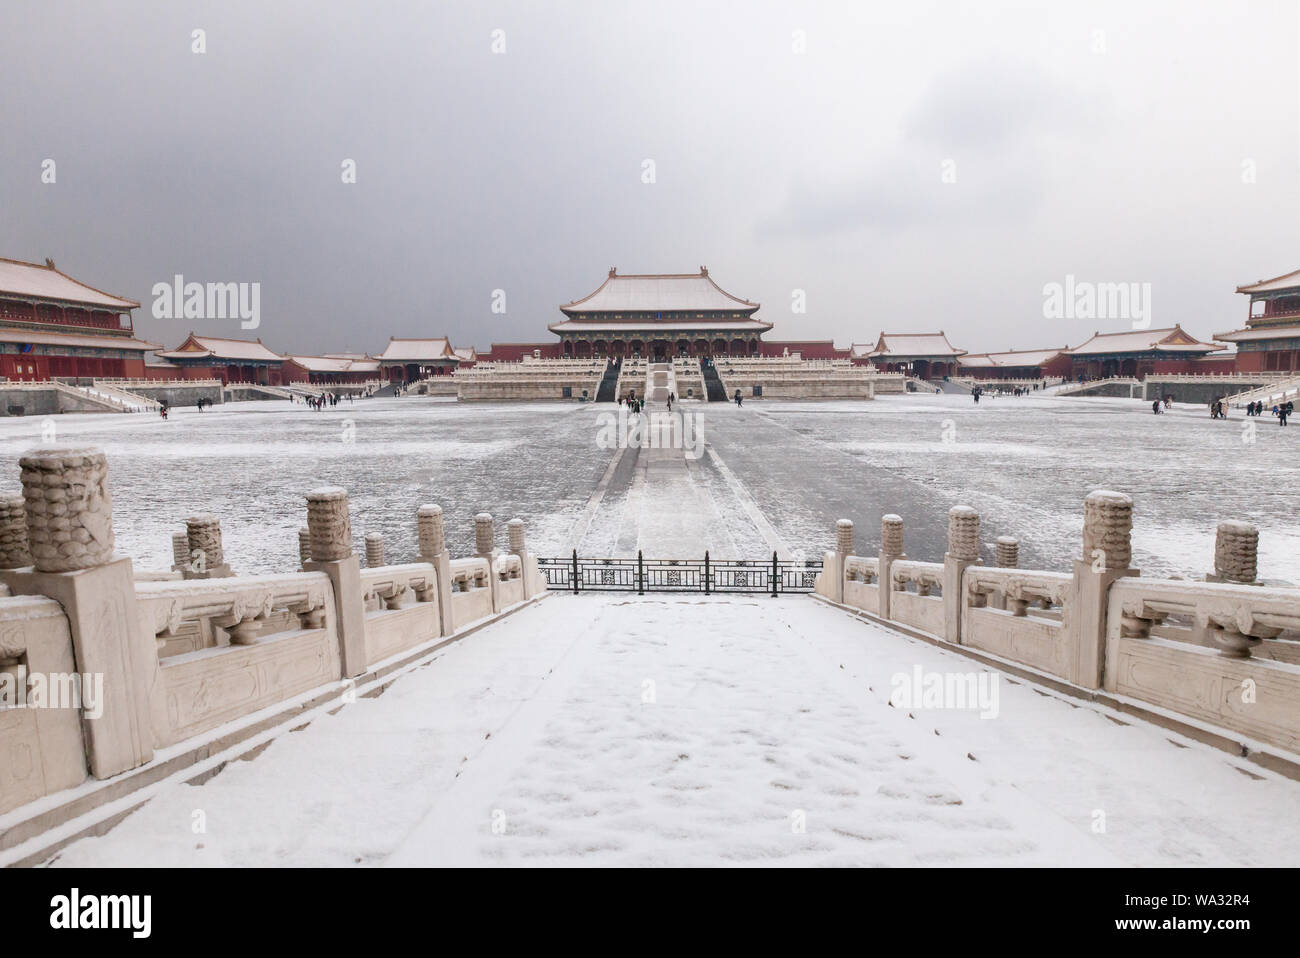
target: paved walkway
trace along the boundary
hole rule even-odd
[[[445,650],[374,699],[365,699],[279,738],[251,762],[236,762],[203,786],[172,786],[103,838],[83,840],[60,854],[58,865],[389,865],[444,864],[635,865],[1294,864],[1300,860],[1300,829],[1294,821],[1300,785],[1163,730],[1008,679],[998,681],[997,717],[983,718],[975,711],[891,707],[891,680],[898,675],[977,672],[979,666],[957,655],[862,622],[807,598],[557,596]]]

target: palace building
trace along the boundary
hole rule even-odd
[[[1019,350],[964,355],[959,359],[960,375],[978,379],[1021,379],[1068,378],[1073,367],[1068,345],[1057,349]]]
[[[612,267],[605,282],[588,296],[559,307],[566,319],[547,327],[560,338],[559,356],[575,358],[638,356],[660,361],[676,356],[705,357],[756,356],[761,353],[761,336],[773,326],[755,317],[760,305],[725,292],[710,277],[706,266],[695,274],[620,274]]]
[[[1214,339],[1235,344],[1237,351],[1236,369],[1240,372],[1284,372],[1300,373],[1300,270],[1288,274],[1237,288],[1237,292],[1251,296],[1249,314],[1245,328],[1213,335]]]
[[[1225,349],[1217,344],[1199,341],[1177,325],[1168,328],[1124,331],[1104,334],[1097,332],[1087,341],[1068,351],[1072,359],[1071,379],[1094,379],[1121,376],[1142,379],[1152,373],[1192,373],[1201,369],[1212,371],[1201,362],[1213,353]],[[1230,370],[1213,368],[1216,373]]]
[[[174,378],[185,379],[213,378],[221,380],[223,385],[237,383],[278,386],[293,380],[292,376],[286,377],[284,367],[286,358],[264,346],[260,339],[250,341],[198,335],[192,332],[175,350],[157,351],[157,357],[172,366]],[[159,376],[165,374],[160,367],[153,367],[150,375]]]
[[[931,379],[957,375],[958,360],[967,352],[953,347],[942,330],[932,334],[888,334],[882,332],[874,348],[864,344],[853,344],[850,349],[850,358],[859,364],[869,363],[886,372],[903,372],[920,379]]]
[[[377,358],[384,378],[391,382],[411,382],[435,375],[448,375],[454,372],[461,362],[448,338],[412,339],[391,337],[384,351]]]
[[[317,385],[359,385],[380,379],[380,360],[364,356],[335,354],[322,356],[295,355],[287,357],[285,367],[291,369],[291,378],[295,381],[304,381]]]
[[[15,381],[43,381],[56,378],[145,377],[146,356],[160,346],[134,338],[131,313],[140,303],[106,293],[75,280],[56,269],[52,259],[41,265],[0,258],[0,379]]]

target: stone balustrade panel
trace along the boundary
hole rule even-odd
[[[155,738],[160,747],[172,744],[341,678],[338,640],[330,580],[321,572],[237,578],[136,583],[136,597],[142,628],[158,638],[160,656],[153,705]],[[196,634],[199,647],[180,652],[168,648],[174,638]]]
[[[24,708],[11,701],[0,709],[0,814],[50,794],[82,783],[88,775],[80,709],[72,708]],[[69,624],[60,604],[51,599],[38,596],[7,596],[7,590],[0,586],[0,672],[13,695],[32,673],[69,677],[77,671]]]
[[[1295,752],[1300,751],[1300,670],[1295,661],[1300,631],[1300,592],[1294,589],[1125,577],[1111,585],[1109,601],[1104,689]]]
[[[844,560],[844,604],[875,614],[879,614],[880,608],[879,561],[877,557],[848,556]]]
[[[1075,655],[1073,631],[1069,619],[1074,583],[1070,574],[971,565],[964,571],[961,643],[1063,678],[1068,678]]]
[[[431,563],[409,563],[361,570],[362,600],[366,608],[365,631],[367,665],[372,666],[392,656],[439,637],[441,633],[436,569]]]
[[[452,560],[450,564],[452,583],[452,616],[454,627],[458,631],[465,626],[494,613],[491,577],[492,573],[488,558],[475,557]]]
[[[944,635],[944,603],[941,596],[944,567],[942,563],[923,562],[911,560],[897,560],[890,564],[890,574],[892,590],[890,598],[890,615],[893,620],[928,633],[939,636]]]

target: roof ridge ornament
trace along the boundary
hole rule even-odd
[[[706,277],[708,276],[708,268],[702,264],[700,267],[700,275]]]
[[[51,269],[55,269],[55,264],[52,258],[47,256],[45,259],[46,268]]]
[[[617,275],[617,270],[616,266],[611,266],[609,269],[608,275],[611,279]]]

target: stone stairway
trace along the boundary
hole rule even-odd
[[[728,402],[725,388],[713,362],[707,358],[702,358],[700,362],[701,373],[703,378],[708,402]]]
[[[1266,408],[1285,401],[1296,401],[1300,396],[1300,376],[1287,379],[1282,379],[1261,387],[1253,388],[1228,398],[1228,403],[1236,408],[1251,402],[1262,401]]]
[[[670,363],[652,363],[649,367],[649,372],[647,386],[647,398],[650,403],[665,403],[671,390],[672,367]]]
[[[617,400],[617,393],[620,365],[614,361],[610,360],[599,384],[596,398],[596,402],[613,402]]]

